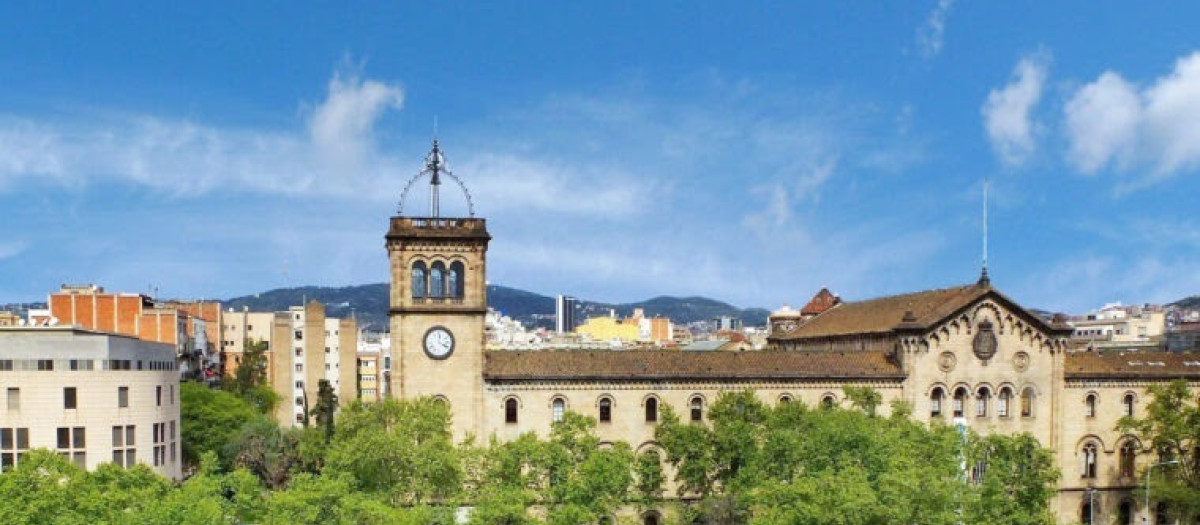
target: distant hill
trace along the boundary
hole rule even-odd
[[[341,287],[304,287],[277,289],[222,301],[224,307],[239,310],[245,307],[252,311],[281,311],[314,299],[326,305],[327,315],[334,317],[348,317],[352,313],[359,321],[359,325],[379,330],[387,330],[388,294],[388,283],[377,283],[364,285]],[[723,316],[741,317],[747,326],[764,326],[769,312],[762,308],[739,309],[726,303],[702,297],[681,298],[662,296],[635,303],[613,304],[579,300],[582,317],[605,315],[612,309],[621,317],[631,315],[635,308],[642,308],[647,316],[663,316],[681,324]],[[497,285],[488,285],[488,305],[530,327],[541,326],[548,327],[553,326],[554,298],[518,289]]]
[[[1181,309],[1200,309],[1200,295],[1183,298],[1166,306],[1172,306]]]

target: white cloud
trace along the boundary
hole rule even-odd
[[[1006,165],[1018,166],[1024,163],[1036,149],[1035,139],[1036,125],[1033,121],[1032,113],[1040,100],[1047,75],[1048,59],[1044,53],[1038,53],[1021,59],[1013,70],[1012,79],[1005,87],[991,91],[981,110],[987,135],[995,152]]]
[[[1064,107],[1065,119],[1070,146],[1068,158],[1077,168],[1085,173],[1094,173],[1114,158],[1119,165],[1127,165],[1132,159],[1141,112],[1141,103],[1135,88],[1117,74],[1106,72],[1094,82],[1079,89]]]
[[[925,22],[917,31],[917,42],[922,56],[926,59],[930,59],[938,55],[943,47],[946,22],[950,11],[956,0],[938,0],[937,4]]]
[[[328,97],[314,110],[309,127],[310,137],[322,160],[335,169],[358,171],[369,160],[373,150],[372,134],[375,124],[388,109],[399,109],[403,101],[403,92],[400,87],[373,80],[364,81],[355,73],[346,78],[340,73],[336,73],[328,85]]]
[[[1069,146],[1067,159],[1078,170],[1087,174],[1093,174],[1110,167],[1119,172],[1142,170],[1148,171],[1142,185],[1182,172],[1200,168],[1200,51],[1178,59],[1172,72],[1141,89],[1110,70],[1074,92],[1063,109]]]
[[[218,128],[189,121],[136,114],[98,116],[93,119],[61,122],[0,115],[0,190],[22,179],[48,180],[61,185],[77,186],[109,180],[129,181],[177,196],[203,194],[218,188],[295,195],[311,194],[356,195],[378,180],[397,176],[388,159],[375,154],[372,137],[374,126],[387,109],[399,107],[403,94],[397,86],[336,73],[329,83],[326,98],[312,108],[306,136],[295,131],[274,129]]]
[[[0,260],[11,258],[19,255],[27,249],[29,245],[28,241],[17,240],[15,241],[0,241]]]

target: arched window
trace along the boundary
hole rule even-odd
[[[940,417],[942,414],[942,406],[944,395],[944,390],[940,387],[935,387],[931,393],[930,398],[930,413],[931,417]]]
[[[555,422],[562,421],[565,410],[565,401],[562,397],[557,397],[552,400],[551,408],[552,406],[552,421]]]
[[[1096,394],[1088,394],[1085,399],[1085,417],[1090,418],[1095,417],[1096,401]]]
[[[831,410],[835,407],[836,403],[836,398],[831,394],[827,394],[822,397],[821,402],[821,407],[826,410]]]
[[[1134,413],[1134,408],[1135,398],[1134,394],[1130,393],[1126,393],[1123,399],[1123,407],[1124,411],[1123,415],[1127,417],[1133,417]]]
[[[658,399],[652,396],[645,400],[645,421],[650,423],[657,422],[658,418]]]
[[[464,279],[465,275],[463,263],[456,261],[449,266],[449,278],[447,292],[450,297],[462,299],[464,296]]]
[[[784,394],[779,397],[779,398],[778,402],[782,404],[785,403],[790,403],[792,400],[792,396],[789,394]]]
[[[976,401],[976,417],[987,417],[988,413],[988,409],[990,402],[990,390],[986,387],[980,387],[977,392]]]
[[[1027,387],[1023,389],[1021,397],[1021,417],[1033,417],[1033,408],[1036,395],[1034,389],[1031,387]]]
[[[1132,505],[1130,501],[1126,500],[1121,502],[1118,507],[1118,514],[1117,525],[1134,525],[1133,516]]]
[[[1012,394],[1011,390],[1007,387],[1002,387],[999,393],[997,411],[998,416],[1002,418],[1007,418],[1010,414],[1010,405]]]
[[[599,422],[611,422],[612,404],[612,400],[607,397],[602,397],[599,401]]]
[[[509,398],[505,400],[505,422],[509,424],[516,424],[518,421],[518,413],[519,403],[517,399],[513,398]]]
[[[441,298],[445,296],[445,267],[443,263],[439,262],[434,262],[430,270],[429,287],[429,297],[435,298]]]
[[[964,417],[965,409],[964,405],[966,397],[968,396],[968,390],[964,387],[959,387],[954,391],[953,406],[953,417]]]
[[[1093,515],[1094,511],[1090,499],[1085,497],[1080,512],[1080,522],[1084,525],[1093,525]]]
[[[423,261],[415,261],[412,267],[412,296],[414,299],[423,298],[428,295],[427,284],[427,275],[426,266]]]
[[[642,520],[643,525],[660,525],[660,521],[658,513],[653,511],[651,511],[644,514]]]
[[[704,404],[703,399],[699,396],[693,396],[690,401],[690,420],[694,422],[699,422],[703,420],[703,412]]]
[[[1095,479],[1098,468],[1098,448],[1095,442],[1088,442],[1083,446],[1081,461],[1082,459],[1082,477],[1086,479]]]
[[[1136,442],[1130,438],[1121,446],[1119,454],[1119,460],[1120,476],[1130,478],[1134,477],[1135,473],[1135,458],[1137,450]]]

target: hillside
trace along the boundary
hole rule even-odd
[[[253,311],[280,311],[315,298],[326,305],[328,315],[332,317],[347,317],[353,313],[361,325],[378,330],[387,328],[388,286],[385,282],[373,284],[343,287],[304,287],[276,289],[249,296],[237,297],[223,301],[223,307],[238,310],[246,307]],[[637,308],[643,308],[647,316],[665,316],[680,324],[717,317],[723,315],[741,317],[746,325],[764,325],[769,311],[760,308],[740,309],[726,303],[702,297],[680,298],[661,296],[641,302],[614,304],[580,300],[581,317],[605,315],[610,310],[615,310],[619,316],[628,316]],[[554,298],[518,289],[497,285],[488,285],[488,306],[520,321],[528,327],[541,326],[549,327],[553,325]]]
[[[1200,309],[1200,295],[1186,297],[1166,306],[1169,306],[1181,309]]]

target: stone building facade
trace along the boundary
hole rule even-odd
[[[391,350],[398,363],[389,389],[400,397],[436,396],[452,406],[454,435],[512,439],[530,430],[547,436],[552,422],[567,409],[597,418],[600,439],[627,442],[638,451],[658,449],[653,437],[661,408],[669,405],[686,420],[706,421],[709,404],[723,391],[751,389],[767,404],[798,400],[808,404],[842,405],[843,386],[868,386],[880,392],[885,416],[893,399],[907,402],[918,420],[962,425],[984,434],[1029,432],[1053,451],[1062,474],[1053,508],[1062,523],[1133,523],[1148,515],[1150,523],[1168,523],[1132,498],[1145,469],[1158,460],[1140,442],[1115,430],[1119,417],[1144,414],[1147,386],[1180,377],[1200,382],[1200,358],[1164,353],[1104,354],[1071,351],[1071,328],[1061,316],[1049,321],[1027,310],[995,289],[986,275],[965,286],[850,302],[822,290],[806,308],[773,319],[766,350],[739,352],[686,352],[662,350],[571,350],[489,351],[485,349],[486,253],[490,238],[483,218],[392,217],[386,239],[391,271]],[[660,516],[654,510],[641,516],[643,523],[658,523]]]

